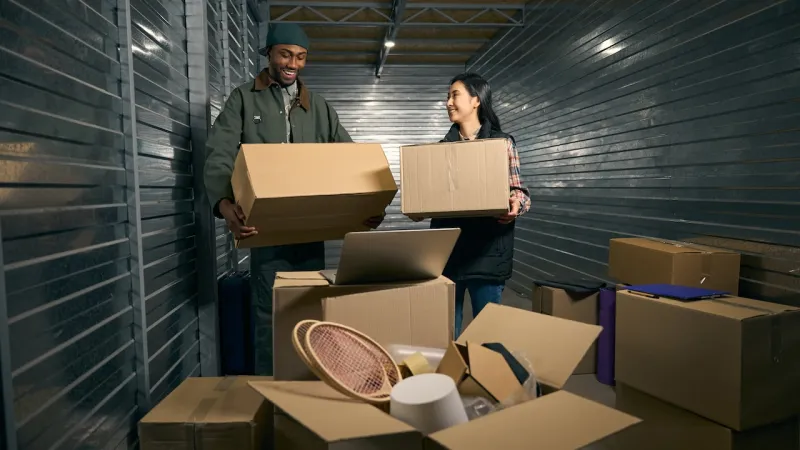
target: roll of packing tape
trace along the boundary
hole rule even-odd
[[[421,353],[426,359],[433,370],[435,371],[443,358],[445,353],[445,349],[440,349],[427,347],[398,344],[391,344],[386,347],[387,350],[396,362],[400,363],[410,356],[416,353]]]
[[[433,433],[468,421],[467,413],[454,381],[448,375],[429,373],[406,378],[392,388],[390,400],[390,415],[404,422],[425,434]]]
[[[428,373],[433,373],[434,371],[425,357],[421,353],[417,352],[406,358],[402,363],[408,370],[412,376]]]

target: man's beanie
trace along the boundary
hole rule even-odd
[[[264,56],[267,56],[267,50],[274,45],[296,45],[308,50],[309,48],[309,40],[307,35],[299,25],[290,23],[273,23],[270,24],[265,47],[259,50],[259,53]]]

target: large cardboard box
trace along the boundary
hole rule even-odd
[[[237,242],[237,247],[246,248],[342,239],[347,232],[368,230],[362,223],[370,217],[382,215],[398,190],[382,147],[378,144],[330,143],[326,144],[243,144],[236,159],[231,182],[236,201],[242,208],[246,217],[245,225],[255,227],[259,234]]]
[[[786,419],[800,414],[800,396],[796,393],[800,382],[800,308],[737,297],[728,297],[688,302],[655,297],[630,291],[617,292],[616,327],[616,380],[665,401],[736,430],[741,431]]]
[[[741,432],[732,430],[702,417],[657,399],[623,384],[618,384],[616,388],[616,409],[642,419],[641,424],[616,437],[613,448],[617,450],[675,450],[797,450],[800,446],[798,419],[794,417],[777,423]]]
[[[271,381],[271,377],[220,377],[188,378],[139,421],[140,449],[145,450],[228,450],[232,449],[251,450],[260,450],[271,437],[273,422],[272,407],[247,384],[252,381],[257,382]]]
[[[277,274],[273,291],[274,349],[274,375],[276,380],[312,380],[317,379],[299,358],[294,350],[291,339],[292,331],[297,322],[309,319],[334,321],[352,327],[369,335],[382,345],[403,344],[439,348],[446,348],[453,336],[454,322],[455,287],[453,282],[444,277],[427,281],[389,283],[366,285],[332,285],[320,272],[282,272]]]
[[[578,293],[534,284],[532,292],[532,310],[535,312],[594,325],[598,324],[598,307],[599,293]],[[596,372],[597,354],[596,341],[572,373],[577,374],[592,374]]]
[[[252,386],[277,407],[276,426],[276,447],[283,449],[372,448],[414,450],[431,449],[527,449],[536,448],[552,450],[580,448],[626,429],[640,422],[636,418],[564,391],[555,392],[466,423],[426,436],[375,407],[346,398],[321,382],[253,382]],[[562,387],[600,332],[600,327],[585,324],[500,305],[489,304],[473,321],[459,338],[459,343],[474,342],[478,343],[497,342],[504,344],[510,351],[523,353],[532,362],[535,373],[547,392],[556,391]]]
[[[736,252],[693,244],[670,242],[644,238],[620,238],[610,240],[609,269],[609,276],[619,282],[630,285],[645,284],[668,284],[722,290],[732,295],[738,295],[740,267],[740,255]]]
[[[509,180],[509,165],[507,143],[503,138],[485,140],[405,146],[400,148],[401,188],[401,208],[404,215],[426,217],[489,216],[499,215],[508,211],[510,191]]]

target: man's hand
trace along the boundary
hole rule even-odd
[[[382,215],[378,216],[374,216],[367,219],[363,224],[371,229],[374,229],[381,225],[385,217],[385,211]]]
[[[258,234],[257,230],[253,227],[244,226],[245,216],[240,206],[231,202],[227,199],[223,199],[219,205],[219,211],[224,218],[230,231],[234,234],[235,238],[239,240],[247,238]]]
[[[510,211],[502,215],[497,217],[499,223],[504,224],[508,224],[512,222],[516,219],[519,214],[519,203],[517,199],[513,198],[509,198]]]

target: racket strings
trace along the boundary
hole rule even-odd
[[[400,381],[399,372],[395,363],[377,344],[343,328],[332,325],[318,324],[307,332],[305,340],[309,349],[309,355],[328,376],[357,395],[378,400],[385,400],[389,398],[391,387]]]

